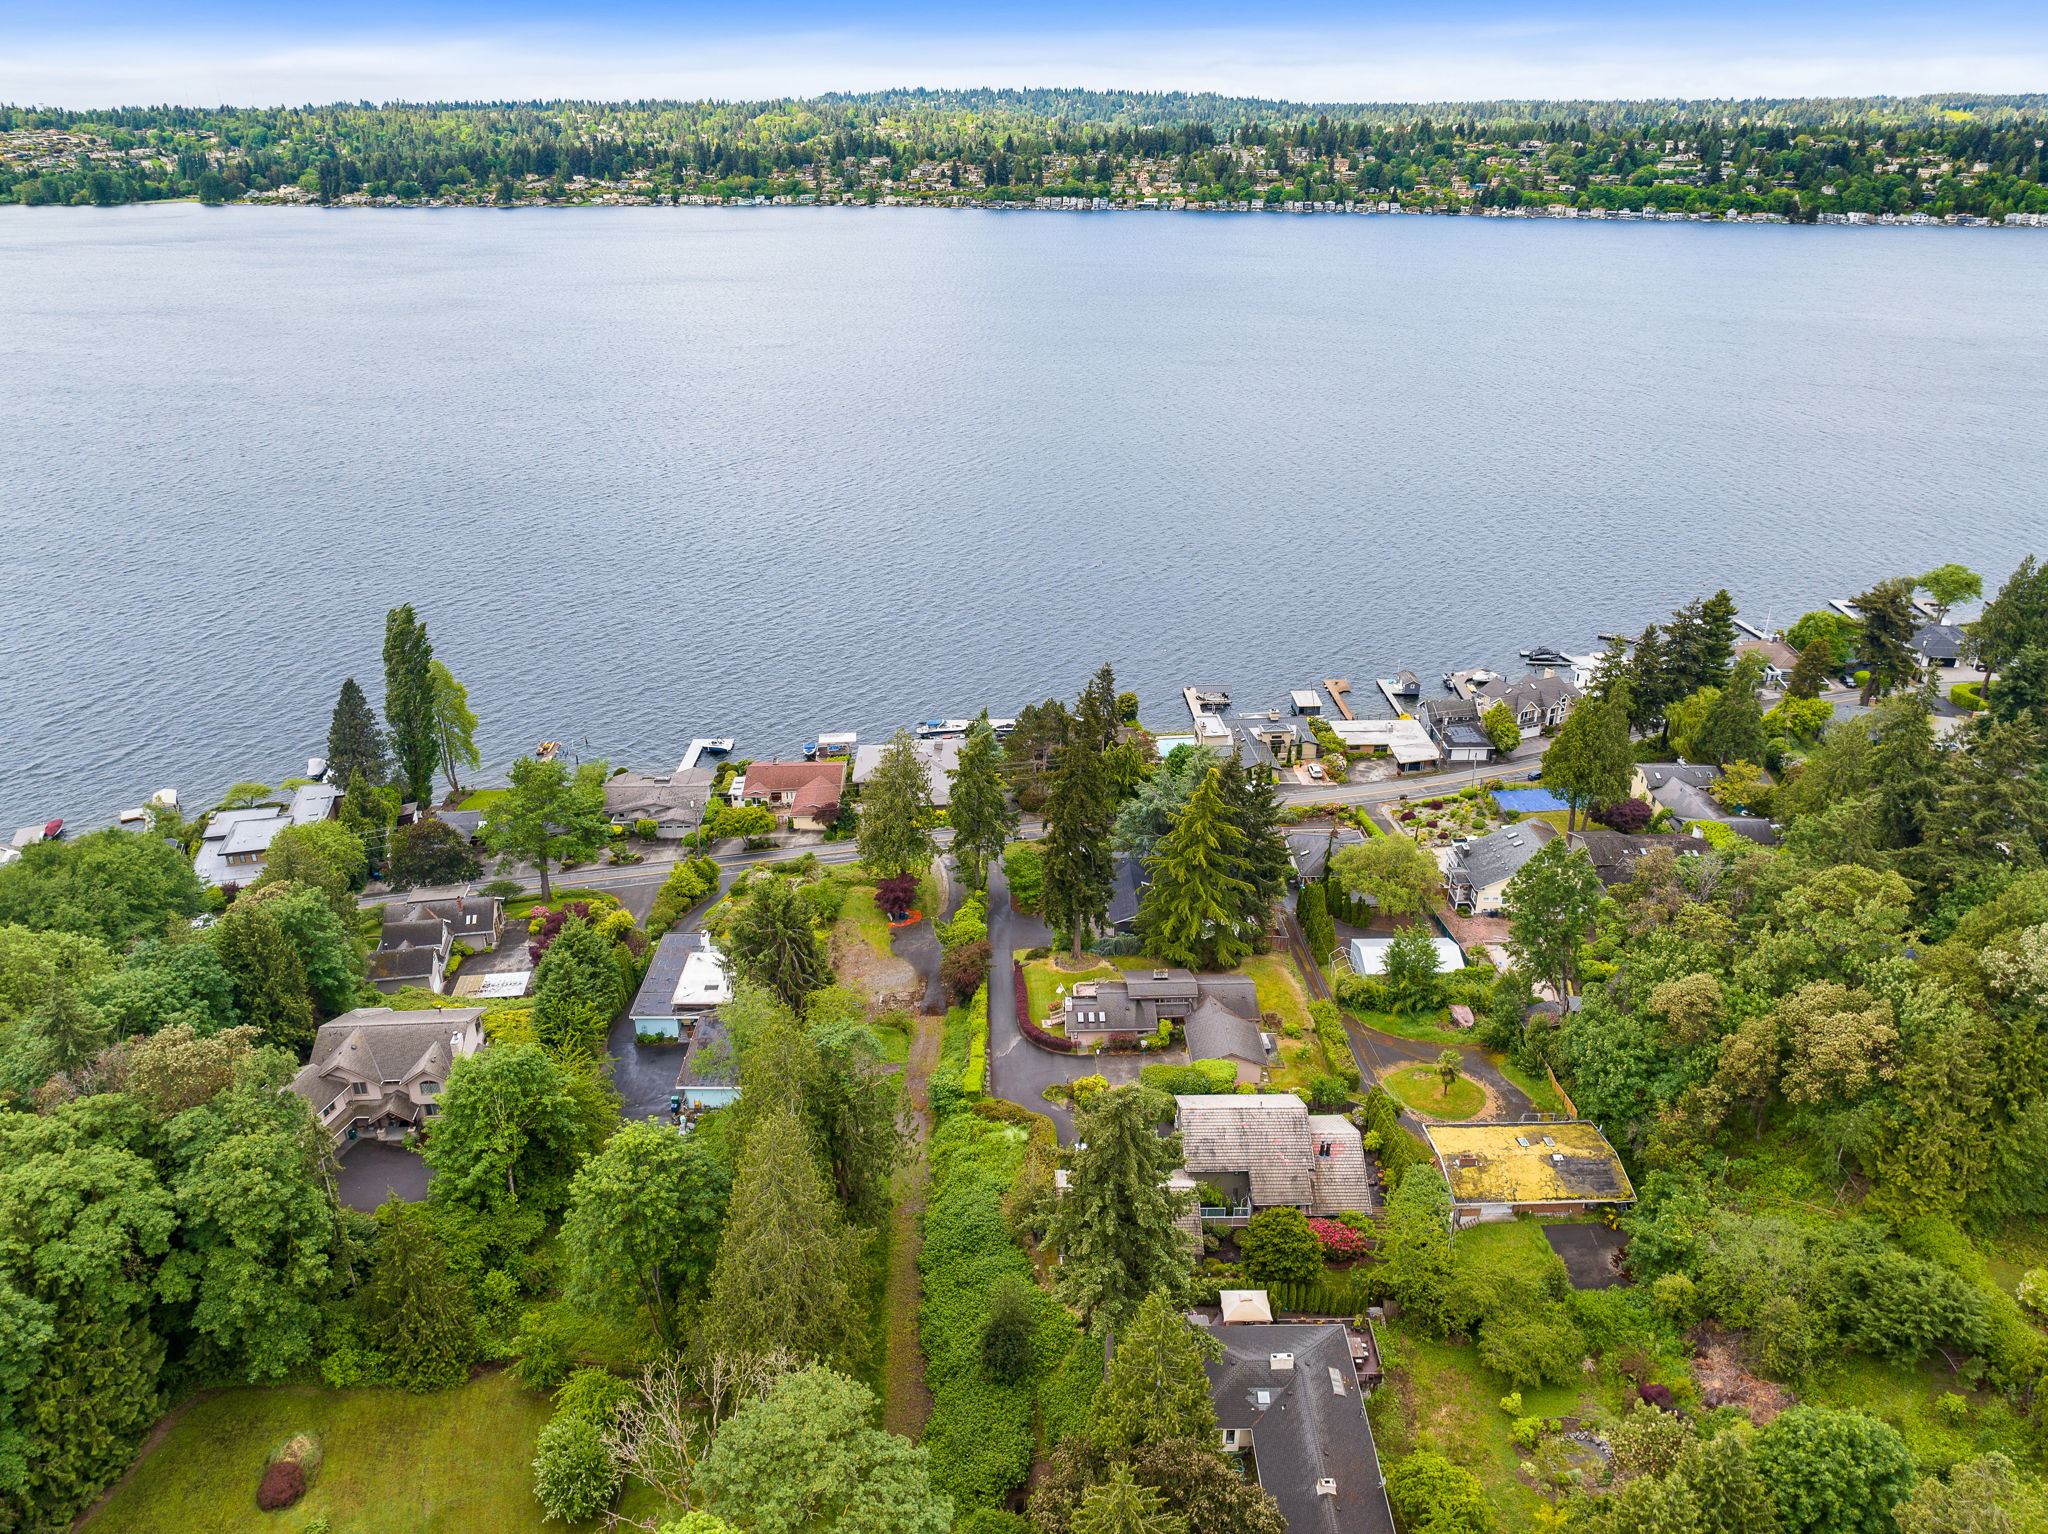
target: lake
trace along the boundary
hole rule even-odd
[[[411,600],[470,695],[493,770],[545,738],[618,763],[666,770],[694,735],[733,734],[745,755],[786,754],[826,729],[878,737],[907,722],[1071,694],[1107,658],[1156,724],[1184,724],[1180,685],[1216,682],[1261,703],[1324,677],[1512,664],[1537,642],[1582,649],[1725,584],[1752,619],[1780,621],[1879,578],[1958,558],[1997,581],[2048,536],[2048,233],[1417,218],[798,209],[347,210],[166,207],[0,210],[0,830],[53,816],[93,823],[169,784],[200,808],[237,778],[278,782],[320,751],[338,683],[354,674],[378,697],[383,612]]]

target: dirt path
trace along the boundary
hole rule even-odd
[[[905,1099],[913,1136],[911,1156],[896,1176],[897,1201],[891,1217],[890,1257],[885,1296],[886,1353],[884,1425],[888,1430],[914,1438],[920,1433],[933,1405],[923,1377],[924,1361],[917,1335],[917,1316],[922,1297],[918,1262],[922,1241],[921,1223],[929,1188],[927,1145],[930,1133],[929,1082],[940,1054],[942,1016],[920,1011],[904,1074]]]

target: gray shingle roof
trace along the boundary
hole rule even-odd
[[[1341,1115],[1311,1115],[1307,1116],[1315,1154],[1312,1173],[1313,1195],[1309,1213],[1320,1215],[1334,1214],[1346,1211],[1369,1211],[1374,1204],[1360,1131]]]
[[[1261,1031],[1256,1021],[1244,1017],[1214,997],[1205,996],[1195,1007],[1186,1020],[1184,1031],[1190,1060],[1225,1059],[1263,1067],[1267,1059]]]
[[[1521,822],[1500,828],[1452,852],[1449,871],[1453,882],[1465,882],[1475,889],[1483,889],[1512,876],[1537,853],[1549,838],[1552,828],[1540,822]]]
[[[1309,1205],[1313,1197],[1313,1144],[1305,1104],[1293,1094],[1176,1096],[1176,1124],[1183,1138],[1184,1166],[1197,1178],[1210,1171],[1248,1174],[1254,1205]]]
[[[1344,1325],[1285,1323],[1221,1326],[1212,1333],[1224,1348],[1223,1356],[1205,1366],[1220,1427],[1250,1430],[1259,1483],[1278,1503],[1290,1534],[1394,1534],[1394,1527]],[[1290,1357],[1292,1368],[1273,1368],[1275,1354]],[[1335,1481],[1334,1495],[1319,1493],[1318,1482]]]

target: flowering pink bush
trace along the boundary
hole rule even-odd
[[[1358,1231],[1331,1220],[1311,1218],[1308,1223],[1322,1246],[1326,1260],[1346,1260],[1366,1256],[1370,1249],[1367,1236]]]

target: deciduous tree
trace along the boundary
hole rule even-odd
[[[1627,699],[1625,694],[1614,703],[1585,698],[1576,705],[1543,755],[1543,785],[1568,805],[1568,831],[1576,831],[1579,816],[1596,805],[1622,800],[1627,796],[1635,767],[1627,723]]]
[[[1947,562],[1920,576],[1913,583],[1915,588],[1926,591],[1937,611],[1938,621],[1946,622],[1950,610],[1960,603],[1976,599],[1982,594],[1983,580],[1979,574],[1956,562]]]
[[[1382,913],[1393,917],[1424,912],[1442,883],[1442,873],[1434,858],[1404,833],[1374,838],[1339,850],[1330,861],[1331,876],[1346,893],[1354,897],[1370,899]]]
[[[561,761],[543,761],[522,757],[512,766],[507,796],[493,804],[482,827],[486,848],[500,856],[501,871],[510,871],[521,861],[533,863],[540,874],[542,900],[552,899],[551,865],[592,856],[609,841],[610,823],[604,800],[605,762],[585,762],[572,771]]]
[[[1254,1213],[1239,1241],[1245,1274],[1258,1283],[1311,1283],[1321,1276],[1323,1265],[1322,1246],[1301,1210],[1290,1206],[1277,1206]]]
[[[645,1317],[665,1344],[675,1346],[683,1311],[707,1290],[730,1192],[730,1170],[700,1142],[649,1122],[623,1125],[575,1177],[562,1239],[572,1265],[567,1293],[573,1301],[617,1318]]]
[[[576,1168],[613,1127],[608,1105],[579,1090],[574,1073],[557,1063],[535,1044],[501,1044],[455,1062],[441,1095],[441,1109],[422,1155],[436,1175],[436,1195],[486,1209],[508,1199],[541,1209],[559,1208]]]
[[[1604,889],[1589,858],[1568,846],[1563,838],[1555,838],[1536,853],[1509,881],[1502,898],[1510,929],[1509,947],[1516,960],[1551,985],[1560,1001],[1572,994],[1578,972],[1579,957],[1602,899]]]
[[[466,688],[439,659],[432,659],[429,665],[432,711],[439,762],[448,779],[451,792],[461,792],[456,767],[478,768],[482,759],[474,741],[478,720],[468,705]]]
[[[1914,1460],[1894,1428],[1860,1413],[1802,1404],[1782,1413],[1757,1433],[1755,1450],[1758,1467],[1773,1493],[1782,1526],[1791,1534],[1889,1534],[1896,1527],[1891,1510],[1908,1495],[1915,1479]]]
[[[391,853],[385,876],[394,889],[455,885],[473,881],[481,874],[481,861],[462,833],[439,819],[418,819],[399,829],[391,839]]]

